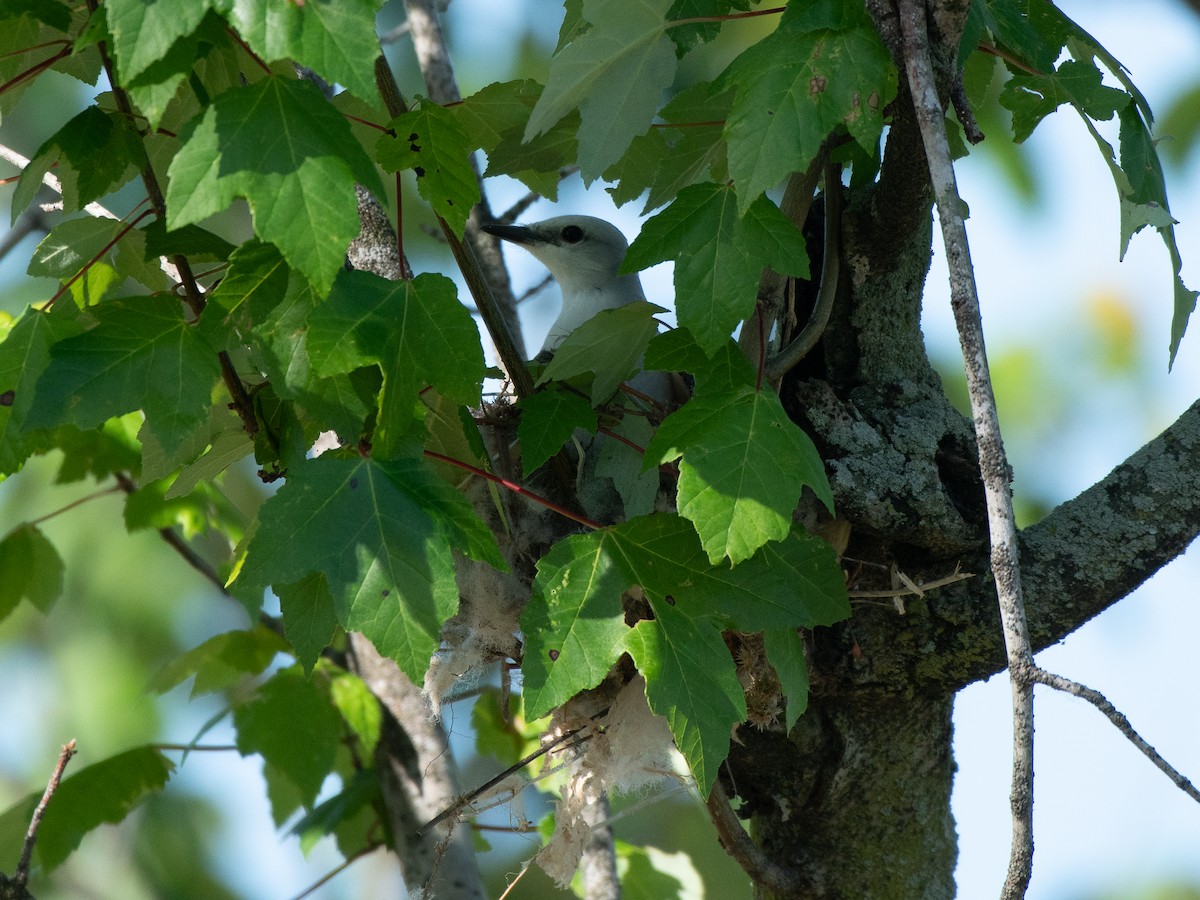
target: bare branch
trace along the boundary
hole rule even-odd
[[[718,777],[704,805],[716,829],[722,847],[737,862],[756,884],[772,893],[788,896],[794,896],[803,884],[799,875],[779,865],[765,855],[745,830],[731,807],[728,797]]]
[[[349,669],[359,675],[380,701],[385,713],[383,731],[376,750],[376,765],[380,776],[386,812],[393,837],[392,846],[399,858],[406,884],[412,889],[431,884],[437,897],[453,900],[483,900],[485,895],[469,833],[464,829],[452,829],[444,835],[436,831],[421,833],[419,824],[434,815],[435,811],[458,793],[458,772],[445,732],[437,721],[419,687],[404,675],[393,660],[383,658],[369,641],[358,633],[349,634],[348,657]]]
[[[581,815],[584,822],[591,828],[578,866],[583,886],[585,900],[621,900],[621,890],[617,870],[614,837],[609,821],[611,810],[607,796],[602,794],[595,802],[584,806]]]
[[[46,788],[33,814],[23,843],[18,865],[12,880],[22,887],[26,884],[33,850],[36,840],[37,832],[49,802],[58,788],[67,765],[76,752],[76,741],[72,739],[62,747],[56,766],[49,780]]]
[[[1161,770],[1166,774],[1177,787],[1193,799],[1200,803],[1200,792],[1190,781],[1167,762],[1132,726],[1128,719],[1107,700],[1101,693],[1078,682],[1034,666],[1025,673],[1033,681],[1073,695],[1091,703],[1104,714],[1125,737],[1129,740]]]
[[[992,570],[996,583],[1013,698],[1014,753],[1010,802],[1013,820],[1013,834],[1008,873],[1001,896],[1008,899],[1025,896],[1032,870],[1033,726],[1033,684],[1022,675],[1033,662],[1025,614],[1017,552],[1017,536],[1009,485],[1009,468],[1003,446],[987,360],[978,297],[953,166],[943,124],[944,112],[937,90],[926,25],[926,10],[924,0],[899,0],[899,16],[905,71],[926,153],[950,273],[951,301],[963,353],[988,512]]]

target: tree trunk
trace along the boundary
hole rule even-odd
[[[949,804],[954,766],[950,750],[952,697],[865,693],[811,705],[790,736],[742,728],[731,752],[725,783],[729,791],[735,784],[755,838],[769,859],[798,873],[795,891],[776,896],[836,898],[947,898],[955,896],[953,874],[957,854],[955,830]]]

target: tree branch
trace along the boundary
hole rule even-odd
[[[727,795],[718,777],[704,804],[716,829],[721,846],[743,869],[755,884],[771,892],[786,896],[793,896],[803,884],[799,875],[777,864],[763,852],[745,830],[732,808]]]
[[[1026,675],[1032,680],[1088,701],[1098,708],[1124,736],[1128,739],[1162,771],[1167,775],[1176,786],[1193,799],[1200,803],[1200,793],[1190,781],[1167,762],[1132,726],[1128,719],[1099,692],[1075,681],[1034,666]]]
[[[906,74],[923,139],[950,272],[951,302],[962,348],[987,504],[992,569],[998,597],[1012,690],[1014,741],[1010,803],[1012,810],[1013,834],[1008,873],[1001,895],[1004,899],[1024,897],[1032,872],[1033,733],[1033,683],[1024,675],[1033,663],[1017,554],[1018,543],[1009,485],[1010,471],[1003,446],[987,360],[978,297],[949,147],[945,136],[943,107],[937,92],[927,30],[924,0],[900,0],[899,13]]]
[[[72,739],[62,747],[56,766],[48,782],[45,790],[31,818],[23,844],[17,868],[12,880],[22,887],[27,883],[33,848],[36,841],[37,832],[48,805],[59,785],[67,765],[76,752],[76,742]]]
[[[1200,448],[1200,399],[1164,431],[1128,457],[1099,482],[1051,511],[1044,519],[1022,531],[1019,538],[1031,640],[1035,652],[1056,643],[1124,597],[1185,550],[1200,533]],[[948,640],[952,634],[954,646],[966,648],[952,672],[947,671],[946,661],[915,660],[920,680],[940,681],[953,691],[1003,669],[1003,655],[996,629],[995,609],[982,605],[983,591],[990,589],[987,577],[944,590],[935,609]],[[986,574],[986,558],[963,559],[964,568]]]
[[[383,658],[369,641],[358,633],[349,634],[348,660],[351,670],[359,675],[379,700],[385,712],[384,727],[375,753],[394,849],[400,860],[406,884],[411,892],[425,885],[441,900],[484,900],[485,894],[468,829],[453,829],[442,835],[432,829],[422,834],[419,826],[435,816],[458,792],[457,768],[444,731],[435,718],[419,687],[405,676],[393,660]]]
[[[495,299],[500,315],[511,337],[514,350],[522,360],[527,356],[521,332],[517,304],[499,246],[499,239],[482,231],[479,226],[494,220],[476,157],[472,154],[471,163],[480,186],[480,201],[471,212],[464,237],[473,254],[474,261]],[[442,105],[458,102],[462,99],[457,85],[446,42],[433,0],[406,0],[407,21],[420,67],[431,99]],[[456,261],[460,254],[456,251]]]

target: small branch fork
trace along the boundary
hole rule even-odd
[[[1097,691],[1043,670],[1034,663],[1024,607],[1017,549],[1017,535],[1009,487],[1009,468],[1003,446],[985,349],[978,295],[952,162],[943,124],[944,111],[938,96],[927,31],[925,0],[898,0],[898,15],[905,71],[925,149],[948,262],[952,306],[962,349],[986,498],[991,546],[991,567],[996,584],[1013,699],[1014,748],[1010,798],[1013,832],[1008,871],[1001,893],[1002,900],[1017,900],[1025,895],[1031,879],[1033,847],[1032,818],[1033,790],[1033,685],[1039,682],[1087,700],[1098,708],[1181,789],[1200,802],[1200,793],[1133,730],[1126,719]]]

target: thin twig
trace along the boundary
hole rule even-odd
[[[237,602],[228,591],[224,581],[216,571],[200,556],[170,527],[157,529],[160,536],[185,562],[216,587],[225,596]],[[120,490],[131,496],[139,487],[128,474],[119,472],[114,475]]]
[[[302,900],[312,894],[358,860],[376,851],[383,844],[370,844],[347,858],[339,865],[332,869],[303,891],[295,896],[294,900]]]
[[[1183,775],[1166,761],[1132,726],[1126,717],[1101,693],[1078,682],[1047,671],[1038,666],[1033,666],[1025,673],[1031,680],[1070,694],[1090,702],[1106,716],[1122,734],[1161,770],[1181,790],[1194,800],[1200,803],[1200,791]]]
[[[852,599],[875,598],[895,598],[913,595],[923,596],[925,592],[965,580],[974,577],[972,573],[956,573],[927,582],[916,583],[911,586],[888,590],[848,590],[847,594]]]
[[[27,882],[32,853],[37,836],[37,832],[50,800],[60,784],[65,768],[76,752],[76,742],[73,738],[61,748],[57,763],[44,792],[32,816],[23,844],[18,864],[12,880],[22,888]]]
[[[579,734],[582,728],[576,728],[563,733],[504,770],[477,788],[465,794],[417,830],[418,835],[426,834],[440,823],[471,804],[478,798],[509,777]]]
[[[508,885],[501,895],[499,895],[498,900],[505,900],[514,889],[518,883],[530,869],[536,858],[535,856],[526,861],[514,879]]]
[[[900,0],[899,7],[905,70],[927,158],[944,241],[950,277],[951,303],[961,344],[985,490],[991,545],[991,567],[996,583],[1013,698],[1014,751],[1010,799],[1013,833],[1008,872],[1001,895],[1008,900],[1025,896],[1032,872],[1033,734],[1033,689],[1024,672],[1033,665],[1021,587],[1016,534],[1009,484],[1009,469],[1002,441],[986,355],[979,303],[952,162],[944,128],[944,111],[937,92],[926,25],[926,13],[924,0]]]
[[[771,893],[787,896],[795,896],[803,883],[798,873],[781,866],[768,857],[745,831],[733,810],[719,778],[714,783],[705,805],[718,834],[719,841],[728,854],[739,864],[755,884]]]

